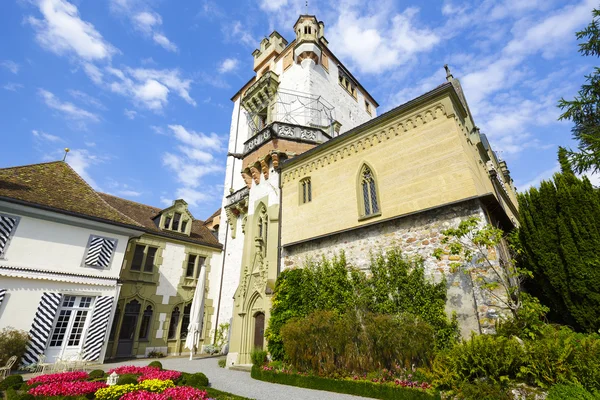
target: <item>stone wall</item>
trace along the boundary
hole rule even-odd
[[[440,262],[432,256],[434,249],[441,246],[440,241],[442,237],[441,231],[458,225],[460,221],[473,216],[478,217],[487,224],[483,207],[477,199],[435,209],[334,234],[295,245],[285,247],[282,252],[282,269],[303,267],[308,260],[319,261],[323,256],[330,258],[344,250],[348,264],[368,271],[371,255],[383,252],[388,248],[398,246],[409,257],[418,256],[424,258],[426,275],[438,282],[445,276],[447,280],[448,290],[448,300],[446,308],[449,315],[453,312],[457,312],[463,337],[468,337],[472,331],[486,333],[493,332],[495,321],[499,312],[498,307],[471,279],[469,275],[460,272],[451,273],[449,265],[455,256],[446,256]]]

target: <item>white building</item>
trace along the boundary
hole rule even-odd
[[[118,281],[125,251],[130,238],[139,236],[143,233],[139,224],[110,206],[74,171],[64,162],[48,163],[0,169],[0,329],[12,327],[30,332],[31,339],[22,363],[26,365],[36,363],[40,354],[44,354],[49,362],[77,357],[102,362],[120,288]]]
[[[294,25],[295,39],[290,44],[277,32],[262,40],[259,48],[253,52],[255,76],[232,97],[233,108],[221,218],[228,225],[219,229],[219,242],[224,244],[224,269],[218,313],[218,323],[232,321],[228,364],[249,363],[251,349],[264,346],[264,328],[270,312],[270,300],[280,269],[278,251],[280,188],[278,167],[280,162],[309,150],[375,117],[378,104],[329,49],[324,34],[324,24],[311,15],[301,15]]]

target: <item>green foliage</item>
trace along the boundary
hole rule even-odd
[[[577,172],[581,173],[585,171],[598,172],[600,167],[600,68],[594,67],[593,73],[585,76],[585,81],[574,100],[568,101],[562,98],[557,105],[564,111],[559,120],[571,120],[574,124],[572,131],[572,136],[578,143],[578,151],[563,151]],[[600,32],[598,21],[600,10],[594,9],[592,12],[593,18],[590,24],[583,30],[576,33],[577,40],[586,40],[579,44],[579,52],[586,56],[600,56]]]
[[[221,351],[227,342],[230,325],[229,323],[221,323],[218,328],[215,334],[215,338],[214,345],[218,350],[217,352],[221,352]]]
[[[224,358],[222,358],[218,360],[218,366],[221,368],[225,368],[226,364],[226,359]]]
[[[205,374],[199,372],[192,374],[186,373],[182,373],[182,378],[179,384],[182,385],[192,386],[193,387],[204,390],[207,385],[208,387],[209,381]]]
[[[163,369],[162,363],[158,361],[153,361],[148,364],[149,367],[155,367],[161,370]]]
[[[493,384],[505,384],[516,377],[525,361],[525,351],[516,339],[495,335],[473,335],[470,339],[462,342],[451,349],[438,355],[433,363],[433,371],[435,378],[434,383],[443,388],[455,388],[464,382],[475,383],[483,380]]]
[[[121,385],[136,384],[138,383],[137,378],[139,378],[135,375],[131,374],[123,374],[118,377],[116,385]]]
[[[534,339],[542,335],[546,324],[546,315],[549,311],[549,308],[541,304],[539,300],[527,293],[521,292],[521,300],[522,304],[518,314],[518,318],[502,319],[498,321],[496,328],[497,333],[502,336],[508,337],[515,336],[525,339]]]
[[[536,279],[526,282],[526,288],[544,304],[550,308],[548,318],[552,321],[568,325],[579,331],[596,332],[600,329],[600,260],[597,253],[600,246],[600,192],[594,189],[587,178],[580,179],[570,172],[554,174],[553,181],[542,181],[539,189],[531,188],[526,192],[518,195],[521,225],[518,232],[522,251],[519,263],[525,268],[533,273]]]
[[[89,378],[92,379],[96,379],[103,378],[105,377],[105,373],[103,370],[95,369],[97,370],[92,370],[89,374]]]
[[[15,329],[11,327],[7,327],[0,331],[0,365],[4,366],[11,356],[17,356],[17,360],[12,369],[16,369],[20,363],[21,358],[25,352],[29,339],[28,333],[24,331]]]
[[[148,353],[148,358],[164,358],[165,356],[165,354],[159,351],[152,351]]]
[[[261,349],[256,348],[251,352],[251,356],[252,364],[257,366],[261,366],[266,364],[268,360],[267,357],[267,351],[265,351]]]
[[[436,335],[433,345],[437,348],[449,348],[458,338],[458,323],[455,316],[450,322],[445,314],[446,294],[446,282],[433,283],[425,277],[422,260],[409,260],[403,257],[399,249],[389,249],[385,255],[372,256],[370,277],[360,270],[348,266],[343,253],[330,260],[324,258],[318,263],[310,263],[304,268],[283,271],[277,280],[273,297],[271,315],[266,334],[270,354],[274,360],[284,360],[285,353],[281,330],[285,323],[296,317],[304,317],[312,312],[322,310],[331,311],[339,315],[350,314],[363,315],[367,313],[396,315],[413,314],[433,327]]]
[[[281,330],[287,356],[293,366],[300,371],[313,371],[322,376],[333,376],[354,373],[361,374],[385,368],[391,370],[398,364],[406,368],[428,365],[434,354],[434,349],[430,344],[435,341],[434,330],[429,324],[410,315],[403,316],[347,313],[341,316],[332,311],[317,311],[305,317],[291,320]]]
[[[473,383],[465,382],[460,387],[457,392],[456,398],[462,400],[513,400],[513,398],[510,394],[507,388],[504,387],[499,384],[495,384],[487,382],[481,382]]]
[[[294,374],[275,373],[271,371],[263,371],[260,367],[253,366],[251,373],[252,378],[264,381],[306,388],[353,395],[358,396],[380,399],[417,400],[427,400],[440,399],[440,394],[436,392],[408,388],[396,387],[390,385],[370,382],[366,381],[357,381],[325,378],[317,376],[305,376]]]
[[[33,400],[36,398],[32,395],[25,392],[20,392],[16,390],[11,388],[6,391],[6,400]]]
[[[201,390],[205,390],[210,398],[212,399],[219,400],[252,400],[247,398],[239,396],[229,393],[220,391],[216,389],[208,387],[205,387]]]
[[[0,391],[3,391],[11,388],[18,389],[23,383],[23,377],[20,375],[10,375],[0,382]]]
[[[600,397],[595,396],[586,390],[580,385],[568,384],[558,384],[551,387],[548,393],[547,400],[595,400],[600,399]]]

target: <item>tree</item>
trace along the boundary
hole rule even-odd
[[[555,174],[552,181],[542,181],[539,188],[532,188],[518,195],[521,225],[518,232],[522,253],[520,261],[523,267],[532,272],[535,278],[526,283],[526,288],[551,310],[548,317],[556,322],[565,323],[580,331],[594,332],[600,328],[600,193],[591,184],[587,178],[579,179],[570,168],[565,160],[565,151],[561,150],[558,155],[563,172]]]
[[[571,120],[574,124],[572,131],[573,137],[578,143],[578,151],[568,150],[566,153],[576,172],[581,173],[585,171],[600,172],[600,111],[599,107],[600,99],[600,68],[596,67],[593,72],[585,77],[586,82],[573,100],[568,101],[561,97],[558,106],[564,111],[558,120]],[[586,56],[600,56],[600,30],[598,18],[600,18],[600,10],[594,8],[592,22],[583,30],[576,33],[577,40],[585,39],[586,41],[579,44],[579,52]]]

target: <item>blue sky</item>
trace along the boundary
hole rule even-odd
[[[273,29],[292,41],[292,25],[300,13],[306,13],[305,0],[244,0],[240,1],[178,0],[5,0],[0,7],[0,134],[3,146],[0,168],[61,159],[64,146],[72,149],[67,160],[95,189],[159,207],[170,205],[173,198],[186,198],[196,218],[204,219],[220,206],[232,105],[230,98],[253,75],[251,53]],[[444,63],[450,64],[454,76],[460,79],[476,122],[508,165],[518,188],[524,189],[557,172],[556,151],[558,145],[572,146],[569,122],[557,122],[559,97],[573,97],[596,60],[578,55],[574,32],[589,23],[595,2],[583,0],[405,1],[320,1],[310,1],[307,11],[325,22],[325,34],[332,50],[380,103],[379,114],[445,82]]]

